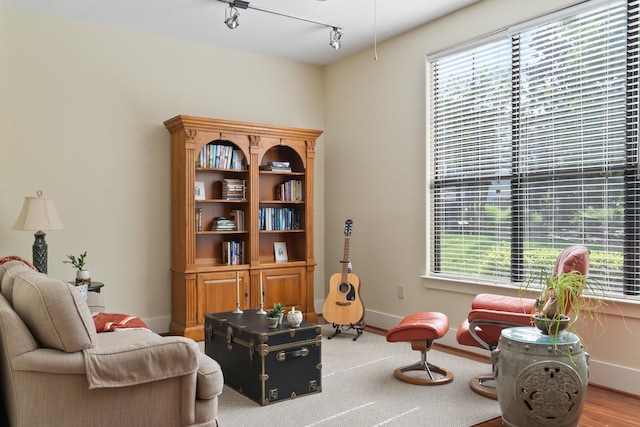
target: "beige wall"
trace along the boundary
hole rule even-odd
[[[354,270],[361,280],[361,293],[367,312],[366,323],[386,328],[392,326],[408,313],[424,310],[439,310],[449,315],[451,330],[442,342],[456,346],[455,331],[468,313],[473,296],[481,292],[493,292],[517,295],[515,290],[423,278],[426,272],[425,236],[428,244],[429,238],[425,215],[427,205],[425,179],[428,173],[425,167],[425,56],[500,30],[579,1],[540,0],[535,2],[504,0],[484,0],[479,3],[378,46],[378,61],[374,63],[372,48],[326,67],[326,180],[325,245],[326,277],[340,270],[343,240],[342,227],[347,217],[355,221],[349,248]],[[584,342],[592,358],[590,372],[591,381],[640,395],[640,320],[638,304],[621,302],[611,306],[604,325],[604,333],[594,334],[587,329]],[[397,298],[398,284],[405,284],[405,299]]]
[[[86,250],[93,279],[107,283],[104,293],[110,310],[141,315],[158,332],[168,331],[170,316],[170,137],[162,122],[178,114],[202,116],[324,130],[323,73],[321,68],[115,29],[89,25],[0,8],[0,177],[2,202],[0,206],[0,255],[16,254],[31,259],[32,232],[11,231],[26,195],[35,196],[37,189],[54,198],[65,230],[48,232],[50,276],[72,279],[76,276],[71,266],[61,264],[66,254],[78,254]],[[316,257],[319,264],[323,263],[323,203],[324,137],[320,138],[316,147],[317,170]],[[322,284],[324,271],[319,268],[315,279]]]

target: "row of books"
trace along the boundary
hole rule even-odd
[[[290,162],[280,161],[271,161],[273,162],[268,162],[267,165],[261,167],[261,169],[267,171],[290,172],[292,171],[290,164]]]
[[[247,195],[246,190],[246,180],[240,179],[234,179],[231,178],[227,179],[222,179],[222,198],[228,200],[245,200]]]
[[[196,162],[196,167],[207,168],[216,168],[242,170],[247,169],[246,161],[242,151],[232,146],[208,143],[204,146],[198,155]]]
[[[299,209],[295,208],[289,208],[285,207],[279,208],[266,208],[259,208],[259,230],[298,230],[302,229],[301,224],[301,213]]]
[[[302,181],[298,180],[289,180],[280,184],[276,188],[276,199],[283,201],[303,201],[303,185]]]
[[[223,264],[230,265],[237,265],[245,263],[245,243],[242,241],[230,241],[226,242],[222,242],[222,258],[221,260]]]

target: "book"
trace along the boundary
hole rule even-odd
[[[244,229],[244,211],[237,209],[235,209],[230,211],[229,219],[235,224],[236,230],[243,231]]]
[[[267,164],[273,167],[284,168],[289,168],[290,166],[290,162],[286,161],[272,161]]]
[[[291,167],[279,167],[271,165],[267,165],[267,166],[262,167],[262,170],[268,171],[279,172],[290,172],[292,171]]]
[[[195,228],[197,232],[202,231],[202,209],[200,208],[196,208],[195,211]]]

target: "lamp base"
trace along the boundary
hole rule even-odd
[[[34,243],[32,247],[33,265],[37,268],[39,272],[47,274],[47,268],[48,248],[47,244],[45,240],[46,233],[42,231],[38,231],[34,234],[35,238]]]

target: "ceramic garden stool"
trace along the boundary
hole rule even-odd
[[[421,312],[408,315],[399,324],[388,331],[386,335],[387,342],[410,342],[413,350],[421,351],[421,360],[415,364],[395,369],[394,376],[398,379],[405,382],[418,385],[438,385],[450,383],[453,379],[453,373],[447,370],[428,363],[426,354],[436,339],[442,338],[447,332],[449,328],[449,320],[445,314],[438,312]],[[427,376],[411,375],[405,374],[409,371],[422,371]]]

